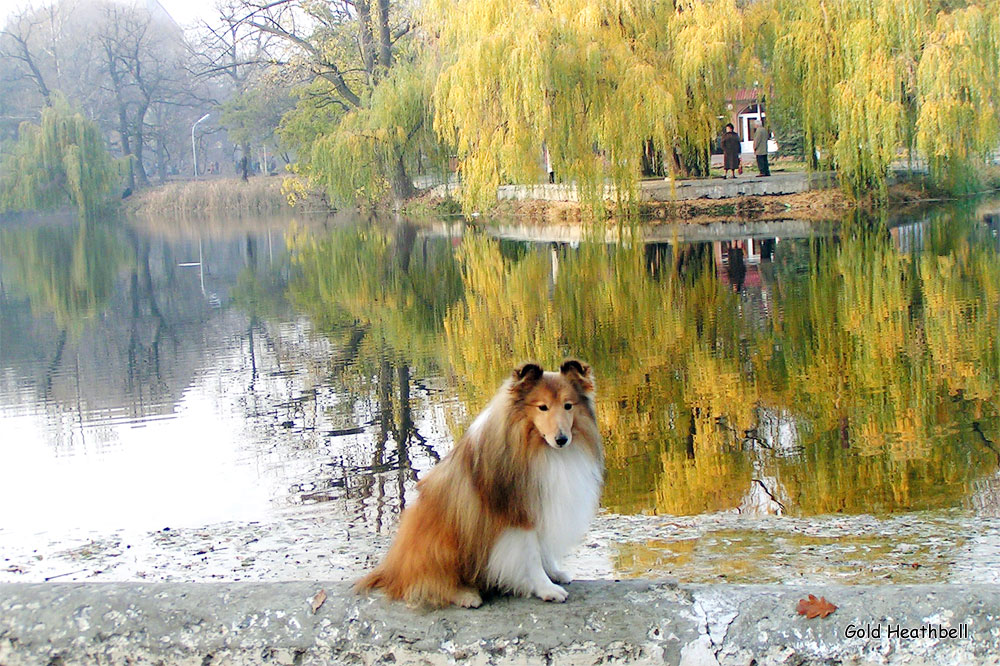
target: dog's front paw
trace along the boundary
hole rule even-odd
[[[558,585],[554,584],[549,584],[534,591],[535,595],[545,601],[561,603],[567,599],[568,595],[565,589]]]
[[[481,596],[476,590],[469,588],[462,588],[452,597],[452,603],[458,606],[468,608],[477,608],[481,606],[482,602]]]
[[[555,583],[560,584],[568,584],[572,582],[572,578],[567,572],[559,570],[554,570],[549,574],[549,578]]]

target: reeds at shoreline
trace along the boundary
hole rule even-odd
[[[129,199],[126,205],[135,214],[143,216],[163,216],[182,217],[207,214],[235,216],[286,213],[293,210],[282,190],[283,177],[257,176],[245,182],[238,178],[222,178],[172,182],[140,192]],[[318,195],[297,203],[295,209],[301,211],[312,211],[318,208],[330,210]]]

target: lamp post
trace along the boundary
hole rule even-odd
[[[197,178],[198,176],[197,157],[195,137],[195,127],[209,117],[211,113],[207,113],[193,124],[191,132],[192,149],[194,172],[194,177]]]

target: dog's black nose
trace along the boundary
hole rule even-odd
[[[568,437],[561,434],[555,439],[557,446],[561,447],[565,446],[568,441]]]

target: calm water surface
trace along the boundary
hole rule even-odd
[[[230,221],[0,227],[0,544],[43,538],[53,542],[74,531],[155,531],[267,520],[297,507],[381,539],[388,538],[417,478],[441,458],[517,362],[531,358],[551,366],[568,354],[588,360],[598,376],[599,416],[607,451],[605,543],[615,543],[615,525],[655,515],[653,535],[625,537],[612,550],[610,575],[678,574],[687,579],[783,579],[767,564],[811,553],[813,567],[832,546],[879,561],[899,561],[899,541],[914,542],[905,555],[945,578],[973,520],[989,521],[1000,512],[1000,267],[996,207],[984,203],[897,220],[849,219],[836,236],[727,238],[709,242],[557,244],[502,239],[459,225],[428,228],[402,222]],[[873,530],[838,531],[838,521],[883,521]],[[906,526],[946,521],[933,540]],[[855,567],[858,559],[834,560],[828,567]]]

